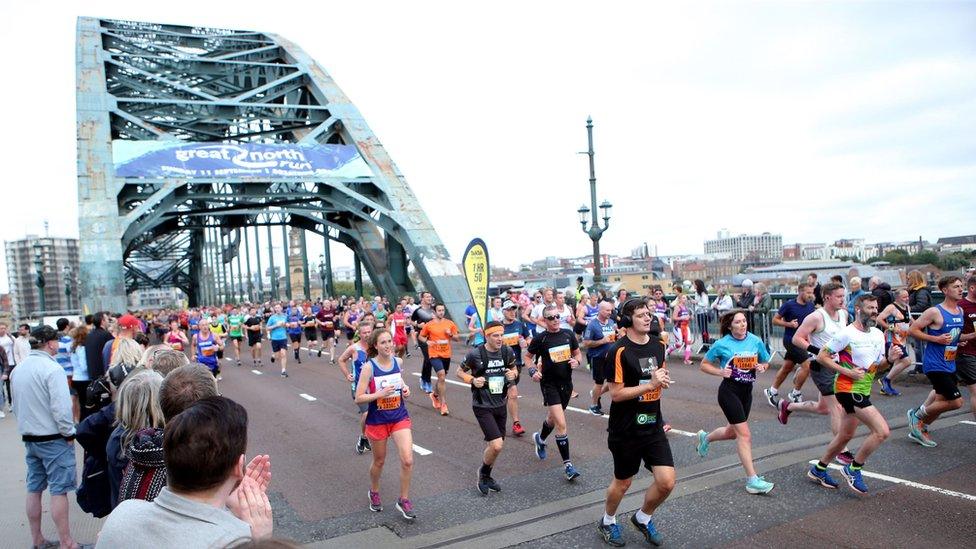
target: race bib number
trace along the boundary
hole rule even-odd
[[[750,383],[756,380],[755,370],[758,364],[758,356],[752,352],[748,354],[738,354],[732,357],[729,363],[732,370],[732,379],[736,381]]]
[[[383,397],[377,400],[377,409],[386,411],[398,409],[401,405],[401,389],[403,385],[402,379],[399,373],[392,373],[394,374],[381,375],[374,377],[374,385],[379,392],[390,386],[397,388],[391,395]]]
[[[213,347],[205,347],[201,349],[201,354],[206,357],[214,356],[215,352],[215,348]]]
[[[944,360],[948,362],[956,360],[957,350],[957,346],[946,346],[944,350]]]
[[[490,376],[488,379],[488,385],[490,394],[496,394],[494,395],[502,394],[504,388],[505,380],[504,376]]]
[[[171,348],[174,350],[178,351],[182,351],[183,350],[183,346],[182,342],[177,341],[170,344]]]
[[[514,333],[509,333],[503,334],[503,341],[505,345],[510,346],[514,346],[519,345],[520,337],[517,332],[512,332]]]
[[[450,345],[448,340],[436,340],[429,343],[429,353],[439,355],[450,354]]]
[[[571,352],[569,344],[566,344],[555,347],[549,349],[549,355],[552,363],[557,363],[568,362],[571,357]]]
[[[329,330],[333,329],[334,325],[335,324],[331,321],[328,321],[324,322],[324,327]]]
[[[651,391],[643,394],[638,398],[638,402],[652,402],[657,401],[660,399],[662,387],[658,387],[658,388]],[[639,382],[640,385],[644,385],[648,384],[653,380],[647,379],[641,379]]]

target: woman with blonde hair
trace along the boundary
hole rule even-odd
[[[111,356],[110,367],[122,364],[133,367],[137,366],[140,362],[144,353],[144,349],[134,339],[126,338],[118,338],[114,349]]]
[[[161,429],[165,422],[160,403],[160,390],[163,378],[159,373],[148,369],[141,368],[125,378],[118,390],[115,411],[116,425],[106,446],[111,502],[113,510],[119,501],[119,487],[122,480],[123,471],[129,464],[128,451],[138,433],[147,429]]]
[[[920,270],[913,270],[908,273],[907,278],[907,284],[909,295],[909,305],[911,313],[921,313],[932,306],[931,292],[926,281],[925,276]]]

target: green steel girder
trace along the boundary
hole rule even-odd
[[[173,284],[184,289],[194,303],[203,296],[204,241],[211,226],[222,234],[218,262],[209,273],[240,256],[241,230],[249,226],[290,225],[342,243],[352,250],[375,285],[391,297],[412,290],[406,267],[412,263],[426,286],[447,304],[452,315],[459,318],[468,299],[464,281],[403,177],[354,106],[323,69],[296,46],[276,34],[88,18],[79,18],[77,57],[79,191],[83,303],[90,309],[122,310],[125,290]],[[355,146],[373,174],[358,179],[298,178],[261,181],[250,179],[122,179],[114,176],[110,143],[117,139],[247,143],[335,143]]]

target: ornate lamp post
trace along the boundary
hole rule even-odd
[[[322,298],[324,301],[327,296],[326,280],[327,274],[325,258],[324,254],[320,254],[319,259],[318,267],[318,271],[320,276],[322,293]]]
[[[581,154],[587,154],[589,158],[590,184],[590,208],[584,203],[577,211],[583,231],[589,236],[593,243],[594,287],[599,289],[602,285],[601,268],[601,258],[599,242],[603,234],[608,228],[612,204],[606,200],[597,205],[596,185],[592,127],[593,129],[592,118],[587,118],[588,151]],[[597,208],[602,211],[603,226],[599,226]],[[591,223],[588,230],[587,223]]]
[[[71,268],[69,266],[65,265],[62,270],[63,279],[65,290],[66,302],[66,306],[69,311],[72,307],[71,298],[71,290],[73,275]]]
[[[41,317],[43,320],[43,312],[46,311],[46,305],[44,292],[45,282],[43,266],[43,246],[38,240],[33,244],[34,258],[34,264],[36,272],[36,278],[35,283],[38,288],[39,296],[39,309],[41,313]]]

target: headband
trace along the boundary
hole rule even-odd
[[[501,333],[505,332],[503,326],[494,326],[485,330],[485,336],[490,336],[496,333]]]

